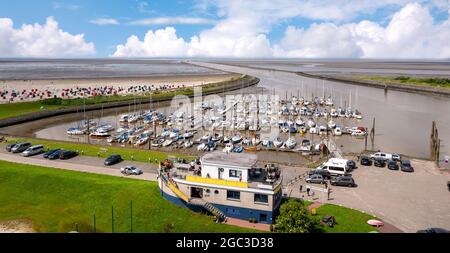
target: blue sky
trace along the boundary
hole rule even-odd
[[[130,57],[174,56],[187,57],[191,56],[268,57],[377,57],[377,53],[383,51],[374,47],[388,47],[388,51],[396,52],[400,46],[387,41],[383,44],[372,37],[377,36],[387,37],[387,33],[396,29],[387,29],[396,13],[401,22],[427,22],[431,16],[430,26],[422,29],[432,30],[431,26],[447,35],[445,22],[448,18],[450,1],[446,0],[421,0],[417,1],[401,0],[360,1],[304,0],[243,1],[207,0],[176,0],[172,1],[154,0],[145,1],[137,0],[72,0],[16,0],[0,2],[0,18],[10,19],[14,24],[14,31],[0,26],[0,35],[3,29],[15,39],[0,45],[0,57],[17,56],[46,56],[53,57],[78,56],[97,57],[119,56]],[[70,40],[65,47],[65,41],[60,41],[55,48],[44,48],[43,53],[36,52],[41,45],[35,45],[31,40],[23,42],[21,28],[23,24],[39,24],[44,26],[48,17],[53,17],[59,29],[73,36],[84,33],[84,41],[80,42],[73,37],[67,38],[62,34],[54,38],[43,35],[43,41]],[[430,41],[421,41],[419,45],[406,45],[411,52],[400,52],[398,58],[409,58],[414,56],[412,50],[424,50],[419,52],[420,56],[434,58],[447,51],[446,46],[441,51],[426,47]],[[340,45],[327,42],[332,34],[337,36]],[[367,20],[377,25],[369,27],[362,25]],[[362,34],[368,38],[363,38],[354,32],[366,29]],[[35,30],[32,37],[39,37],[42,31]],[[133,35],[137,35],[132,44],[126,42]],[[378,44],[367,46],[363,44],[368,40]],[[22,49],[20,45],[26,45],[36,51]],[[148,31],[155,32],[145,38]],[[197,40],[190,40],[194,35]],[[174,30],[166,29],[173,26]]]

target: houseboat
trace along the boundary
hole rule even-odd
[[[205,210],[216,216],[220,222],[232,218],[268,224],[272,224],[279,210],[282,196],[281,184],[282,180],[280,169],[273,164],[269,164],[259,167],[257,163],[257,155],[244,153],[225,153],[216,151],[203,155],[197,164],[188,165],[165,162],[161,164],[158,180],[160,191],[164,198],[178,205],[198,211]]]

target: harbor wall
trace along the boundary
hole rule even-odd
[[[325,80],[343,83],[349,84],[383,89],[388,90],[395,90],[405,92],[416,93],[428,95],[436,95],[441,96],[450,97],[450,89],[441,88],[435,87],[419,86],[404,84],[385,83],[364,81],[342,78],[327,76],[316,74],[286,70],[263,67],[248,66],[236,64],[226,64],[226,65],[245,68],[256,69],[270,71],[274,71],[286,73],[291,73],[308,78]]]
[[[355,85],[377,88],[388,90],[395,90],[399,91],[416,93],[437,95],[450,97],[450,89],[441,88],[435,87],[419,86],[404,84],[386,83],[365,81],[353,80],[351,79],[326,76],[315,74],[311,74],[303,72],[294,72],[297,74],[304,77],[324,80],[338,82]]]
[[[0,128],[16,125],[32,121],[68,114],[75,113],[86,110],[87,111],[91,111],[121,107],[127,106],[135,102],[141,104],[157,103],[162,102],[171,101],[172,97],[168,98],[161,98],[150,101],[146,98],[131,99],[122,101],[101,103],[82,106],[78,106],[67,108],[45,111],[41,111],[0,120]],[[219,94],[257,85],[260,81],[260,79],[243,75],[243,76],[238,79],[232,81],[222,88],[202,91],[203,96],[215,94]],[[204,86],[207,87],[217,85],[221,83],[215,83]],[[192,99],[195,95],[192,94],[187,96]]]

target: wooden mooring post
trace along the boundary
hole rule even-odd
[[[432,126],[430,138],[430,160],[435,161],[438,168],[439,167],[440,167],[439,161],[440,157],[440,141],[437,126],[435,121],[433,121],[432,124]]]

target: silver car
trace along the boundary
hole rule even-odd
[[[22,154],[24,157],[28,157],[40,154],[44,152],[44,146],[40,145],[36,145],[38,146],[34,146],[30,147],[23,152]]]
[[[123,168],[121,168],[121,173],[125,175],[139,175],[143,174],[143,171],[139,168],[132,166],[127,166]]]
[[[324,184],[325,182],[325,180],[322,175],[318,174],[313,174],[309,176],[308,176],[305,181],[308,183]]]

